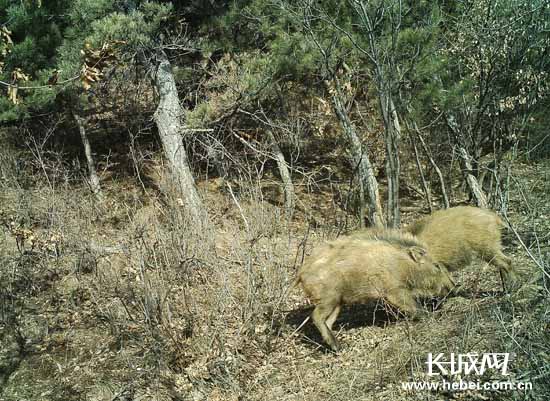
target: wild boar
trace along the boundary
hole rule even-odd
[[[431,257],[435,262],[443,264],[450,271],[455,271],[463,268],[470,264],[475,256],[499,268],[503,287],[507,281],[508,285],[514,284],[516,276],[511,260],[502,252],[501,237],[501,230],[504,225],[500,217],[490,210],[467,206],[462,206],[438,211],[421,219],[405,229],[426,244]]]
[[[425,246],[412,236],[393,230],[377,230],[374,232],[364,231],[359,234],[332,241],[316,249],[299,270],[296,280],[302,287],[306,295],[316,306],[311,316],[315,325],[320,332],[324,340],[334,351],[338,351],[338,344],[331,330],[343,304],[364,303],[374,300],[382,299],[402,312],[414,316],[417,312],[416,298],[439,296],[445,296],[452,288],[454,284],[448,272],[444,267],[434,264],[427,253]]]

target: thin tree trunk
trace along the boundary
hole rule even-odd
[[[362,229],[364,229],[366,225],[365,222],[366,209],[365,190],[364,185],[362,180],[358,180],[359,182],[359,209],[360,221],[359,221],[361,230]]]
[[[449,198],[447,194],[444,177],[440,169],[434,159],[417,126],[414,122],[414,128],[416,132],[416,136],[420,141],[425,154],[435,171],[438,176],[444,203],[444,208],[448,209],[450,206]]]
[[[475,200],[478,207],[483,208],[487,208],[488,204],[486,196],[484,192],[473,173],[473,169],[470,156],[467,151],[462,145],[458,145],[458,150],[461,161],[463,173],[465,177],[470,192]]]
[[[466,148],[466,141],[459,128],[453,116],[446,116],[447,123],[453,132],[458,151],[461,167],[461,169],[470,192],[475,201],[477,206],[481,208],[487,208],[488,206],[487,198],[475,175],[471,156]]]
[[[276,161],[283,185],[285,196],[285,209],[288,217],[291,217],[294,209],[294,204],[295,194],[291,176],[289,169],[283,154],[271,130],[268,129],[267,132],[275,160]]]
[[[399,148],[401,129],[397,112],[392,98],[393,80],[396,72],[391,69],[395,57],[392,53],[382,54],[382,50],[375,36],[378,22],[374,22],[368,12],[366,2],[351,2],[366,31],[369,47],[366,49],[359,47],[360,51],[367,55],[373,65],[372,67],[379,103],[384,125],[384,136],[386,151],[386,173],[388,181],[387,223],[391,228],[400,226],[399,183],[400,169]],[[389,10],[380,5],[378,11],[384,12]],[[392,24],[400,22],[392,19]],[[376,16],[375,21],[380,17]],[[395,29],[397,25],[391,27]]]
[[[353,161],[357,168],[359,180],[363,183],[363,187],[366,191],[369,204],[368,212],[370,225],[380,227],[384,226],[382,208],[380,200],[378,185],[370,160],[367,153],[363,151],[361,142],[342,102],[342,97],[340,85],[337,79],[334,80],[336,92],[332,94],[332,103],[337,117],[350,144]]]
[[[432,200],[430,190],[428,186],[420,160],[417,146],[416,141],[414,138],[415,135],[412,132],[410,135],[410,141],[412,145],[415,156],[415,160],[417,167],[420,176],[423,189],[426,199],[430,213],[433,212]]]
[[[165,155],[169,162],[173,180],[190,217],[201,227],[207,223],[207,218],[205,208],[196,188],[194,179],[191,172],[182,138],[184,131],[182,120],[184,112],[179,100],[177,89],[170,63],[164,51],[160,50],[157,54],[157,63],[154,82],[159,96],[159,103],[154,115],[154,120],[157,126]]]
[[[389,227],[399,227],[400,223],[399,188],[400,165],[399,154],[399,146],[401,134],[401,130],[395,106],[389,92],[385,92],[382,81],[382,76],[378,76],[378,87],[379,103],[383,117],[386,154],[386,173],[388,181],[387,216],[387,222]]]
[[[89,183],[91,190],[95,195],[99,196],[101,193],[100,181],[96,171],[95,164],[93,157],[90,143],[87,134],[85,124],[85,119],[73,111],[73,117],[75,120],[79,129],[81,140],[83,145],[88,168],[89,178]]]

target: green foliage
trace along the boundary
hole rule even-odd
[[[13,105],[6,96],[0,96],[0,122],[4,122],[16,120],[23,115],[25,115],[26,110],[23,106],[19,105]]]
[[[6,69],[21,68],[28,74],[32,74],[47,65],[53,65],[55,61],[55,50],[62,40],[62,32],[67,22],[62,15],[62,4],[67,2],[50,1],[42,7],[28,6],[17,0],[4,0],[5,9],[0,6],[0,10],[4,10],[1,16],[6,23],[6,27],[11,31],[14,44],[12,51],[6,58]]]
[[[83,32],[89,32],[90,24],[101,19],[112,12],[116,12],[115,4],[117,3],[110,0],[73,0],[71,5],[68,7],[70,24],[72,28],[68,33],[69,37],[71,34],[79,34]]]
[[[226,57],[221,59],[216,66],[216,72],[206,84],[201,101],[190,111],[186,113],[186,124],[193,128],[203,128],[230,112],[237,106],[245,109],[256,106],[258,102],[266,103],[275,90],[273,83],[274,66],[269,55],[255,52],[241,54],[234,59]]]
[[[157,42],[163,21],[168,20],[172,8],[170,4],[161,4],[150,2],[144,2],[139,9],[124,13],[115,9],[112,1],[77,0],[71,10],[71,19],[74,23],[73,27],[67,32],[67,38],[59,49],[60,58],[59,62],[60,68],[63,72],[63,78],[68,79],[78,74],[82,64],[82,58],[81,51],[86,43],[98,49],[105,43],[113,41],[123,41],[125,45],[120,48],[129,58],[139,52],[148,52]],[[90,5],[90,13],[82,11],[83,7]]]
[[[63,33],[67,25],[67,21],[65,17],[65,6],[71,2],[53,0],[46,2],[40,7],[32,2],[23,2],[16,0],[3,0],[0,4],[0,17],[5,23],[6,28],[12,32],[11,38],[14,42],[4,60],[5,64],[0,79],[5,82],[11,82],[11,72],[17,68],[30,77],[29,81],[19,84],[23,86],[39,86],[47,81],[46,74],[52,71],[56,64],[56,50],[63,40]],[[9,121],[18,119],[25,116],[33,109],[52,102],[56,93],[50,89],[36,94],[30,91],[19,90],[18,96],[22,96],[24,100],[21,104],[15,105],[10,102],[3,96],[0,117],[0,121]],[[3,88],[2,95],[6,94],[7,88]],[[39,103],[34,103],[35,98]]]
[[[3,119],[15,120],[24,117],[33,110],[40,110],[53,104],[59,91],[71,91],[78,90],[80,84],[78,79],[83,61],[81,51],[87,43],[98,50],[105,43],[116,40],[125,44],[121,46],[122,54],[132,57],[137,53],[145,53],[159,43],[158,37],[172,10],[171,4],[152,2],[141,2],[138,8],[131,10],[123,10],[123,2],[115,2],[108,0],[75,0],[67,2],[55,1],[46,2],[41,6],[13,0],[2,0],[6,6],[3,17],[8,21],[7,28],[13,32],[14,45],[6,58],[4,69],[1,79],[6,82],[11,82],[10,73],[18,67],[32,78],[23,85],[33,87],[45,85],[56,68],[61,72],[58,81],[68,81],[73,84],[35,90],[19,91],[17,95],[22,96],[22,101],[18,106],[3,101],[5,110],[1,115]]]
[[[153,46],[158,39],[157,36],[164,22],[170,17],[171,5],[167,5],[150,2],[146,2],[140,9],[127,14],[118,12],[114,12],[100,19],[93,21],[91,25],[91,33],[86,39],[94,46],[98,46],[107,41],[119,40],[126,42],[127,48],[134,51],[147,50]]]
[[[297,2],[280,1],[274,2],[264,0],[236,1],[226,13],[216,19],[214,26],[219,45],[227,51],[236,52],[247,52],[253,49],[260,49],[265,53],[269,54],[274,79],[283,78],[298,81],[308,81],[313,75],[318,75],[324,67],[318,47],[330,48],[332,63],[336,63],[343,54],[352,52],[352,46],[348,38],[342,35],[335,36],[336,28],[326,20],[316,19],[308,20],[303,11],[304,4]],[[343,5],[344,1],[325,0],[318,3],[319,7],[324,7],[334,14],[330,16],[348,28],[350,23],[349,10],[347,14],[342,12],[347,10]],[[316,33],[317,45],[312,39],[306,26]],[[345,58],[351,58],[354,54],[350,54]]]
[[[443,111],[453,114],[466,124],[473,118],[478,120],[477,129],[481,130],[498,116],[500,122],[511,124],[530,113],[537,117],[525,127],[544,133],[544,108],[548,101],[550,64],[547,57],[550,10],[543,0],[506,0],[497,4],[488,0],[472,0],[453,2],[375,0],[363,3],[367,12],[376,20],[375,28],[368,30],[356,2],[344,0],[297,1],[281,0],[189,1],[185,2],[101,0],[41,1],[0,0],[0,17],[12,34],[14,43],[5,59],[1,80],[9,83],[13,70],[19,68],[31,78],[24,86],[44,86],[56,70],[60,70],[59,81],[71,81],[62,85],[36,90],[18,90],[22,103],[15,106],[2,97],[0,115],[1,120],[16,120],[38,112],[55,110],[57,99],[75,98],[82,89],[79,77],[83,64],[82,51],[87,44],[93,49],[99,49],[106,43],[117,41],[117,62],[123,65],[131,62],[148,60],[155,49],[174,38],[182,26],[198,51],[193,56],[182,56],[176,52],[170,53],[182,93],[191,94],[189,124],[199,127],[215,122],[238,101],[247,107],[261,101],[264,108],[274,104],[280,83],[289,81],[315,95],[325,90],[321,83],[336,74],[345,74],[354,87],[364,86],[366,94],[373,86],[373,60],[364,52],[369,50],[369,41],[373,36],[384,76],[401,114],[405,113],[421,125],[427,125]],[[377,7],[384,7],[384,13],[377,13]]]
[[[317,71],[321,60],[320,53],[311,47],[304,36],[300,34],[284,34],[274,39],[270,44],[270,52],[276,77],[284,76],[296,80],[304,79],[309,75]]]
[[[545,54],[549,49],[547,34],[550,22],[550,8],[541,1],[509,0],[497,4],[488,0],[470,0],[459,5],[438,24],[442,34],[434,44],[433,51],[417,65],[411,76],[410,104],[415,118],[419,118],[422,124],[428,124],[442,112],[455,117],[461,131],[473,138],[472,147],[478,147],[491,136],[502,136],[517,130],[533,129],[532,125],[525,125],[525,118],[545,105],[550,93],[548,85],[543,84],[546,80],[550,64]],[[434,126],[434,130],[441,130],[444,126]]]

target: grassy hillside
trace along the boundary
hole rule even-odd
[[[479,262],[454,276],[461,286],[460,294],[426,307],[427,311],[419,320],[400,319],[376,305],[360,305],[346,308],[334,326],[343,348],[338,355],[327,351],[311,322],[296,330],[311,310],[299,289],[290,287],[297,268],[314,246],[354,228],[355,219],[336,201],[348,184],[322,183],[311,189],[305,178],[295,184],[300,206],[291,220],[285,219],[280,196],[269,179],[226,183],[214,178],[198,183],[212,222],[209,233],[200,233],[186,220],[179,198],[166,197],[128,177],[106,180],[100,201],[70,177],[70,170],[59,167],[60,176],[68,177],[53,184],[31,170],[6,172],[1,181],[0,302],[2,348],[0,352],[1,399],[6,401],[39,400],[334,400],[547,399],[550,355],[548,281],[540,268],[548,268],[549,163],[514,164],[508,218],[524,243],[526,249],[511,230],[505,233],[505,249],[520,273],[522,287],[511,295],[502,294],[497,271]],[[426,379],[426,358],[428,353],[513,352],[509,379],[532,382],[534,389],[527,392],[512,391],[488,392],[406,391],[401,388],[401,382]],[[403,219],[410,222],[424,212],[421,200],[408,196]],[[481,381],[501,380],[490,372]]]

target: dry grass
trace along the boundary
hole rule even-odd
[[[500,294],[497,272],[477,263],[457,276],[468,294],[447,299],[436,311],[428,312],[419,320],[396,319],[382,310],[373,311],[373,305],[345,308],[334,328],[344,350],[335,355],[320,345],[320,336],[310,323],[296,333],[296,329],[311,310],[298,289],[289,289],[303,254],[327,238],[334,238],[342,228],[328,223],[344,213],[335,209],[333,193],[316,199],[315,226],[306,224],[300,214],[288,224],[278,208],[264,201],[259,187],[247,182],[235,187],[233,196],[222,191],[205,192],[213,229],[206,237],[190,225],[176,199],[135,195],[133,182],[113,182],[106,187],[104,200],[98,201],[68,181],[65,185],[28,189],[4,184],[0,201],[5,220],[32,231],[36,237],[47,239],[54,233],[61,233],[58,254],[31,247],[28,241],[19,249],[10,230],[0,230],[0,296],[0,336],[5,344],[0,355],[0,380],[6,380],[0,399],[7,400],[265,400],[337,400],[548,399],[550,392],[547,382],[550,357],[548,287],[540,280],[523,287],[518,293],[508,297]],[[533,381],[536,390],[529,393],[454,393],[404,392],[399,383],[426,377],[426,353],[511,352],[517,354],[512,366],[514,378]],[[534,264],[514,241],[507,248],[525,282],[534,276]],[[550,205],[518,197],[512,219],[521,227],[528,227],[535,217],[522,214],[525,202],[535,203],[538,210],[550,211]],[[312,198],[311,194],[300,193],[302,199]]]

